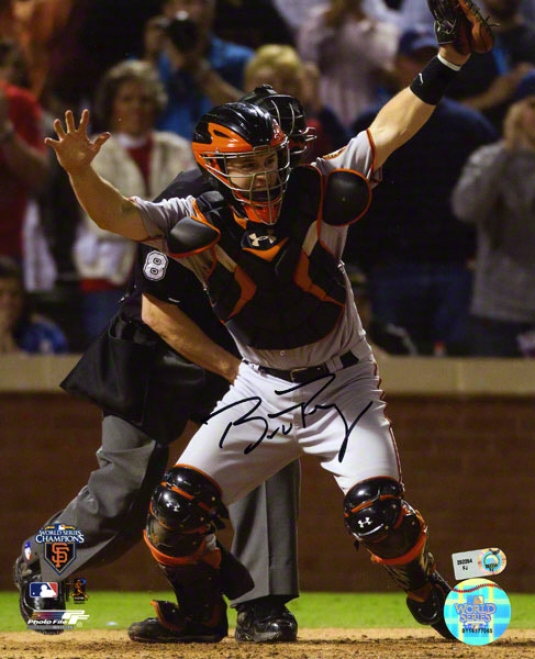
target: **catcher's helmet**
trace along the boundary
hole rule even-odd
[[[289,142],[279,125],[267,111],[250,103],[238,102],[218,106],[202,116],[195,128],[192,141],[192,150],[197,163],[219,191],[229,198],[236,210],[252,221],[273,224],[277,221],[283,196],[289,176]],[[251,159],[267,163],[272,159],[273,165],[264,164],[262,169],[254,167],[237,177],[228,173],[229,164],[238,165],[246,162],[250,167]],[[261,186],[258,181],[265,181]]]
[[[290,168],[298,165],[311,144],[316,138],[315,129],[307,126],[305,112],[301,103],[298,99],[290,95],[277,93],[272,86],[265,84],[257,87],[251,92],[239,100],[251,103],[267,110],[278,123],[288,138],[290,150]]]

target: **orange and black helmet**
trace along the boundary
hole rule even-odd
[[[251,221],[273,224],[277,221],[283,197],[289,177],[289,144],[288,139],[277,122],[266,110],[247,102],[237,102],[218,106],[202,116],[195,128],[192,141],[192,148],[195,159],[203,172],[211,181],[230,201],[238,213],[245,216]],[[271,159],[274,164],[264,171],[256,170],[250,175],[240,177],[239,182],[228,174],[229,162],[235,164],[258,156],[260,161],[267,162]],[[261,187],[257,186],[255,181],[261,179],[267,182]]]

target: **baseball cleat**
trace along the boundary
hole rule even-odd
[[[31,584],[41,582],[42,578],[39,568],[39,563],[37,562],[30,566],[25,561],[21,555],[15,562],[13,570],[13,577],[15,585],[20,590],[19,603],[21,616],[26,623],[32,618],[33,614],[45,611],[60,611],[65,610],[65,604],[66,598],[64,584],[63,582],[57,582],[58,590],[57,597],[47,597],[31,596],[30,592],[31,588]],[[49,628],[28,625],[33,630],[42,634],[55,635],[63,633],[64,629],[59,626],[53,628]]]
[[[170,602],[160,601],[151,602],[157,611],[157,617],[149,618],[137,623],[133,623],[128,629],[128,636],[133,641],[147,643],[219,643],[228,633],[228,626],[225,605],[221,616],[216,625],[212,626],[190,620],[180,613],[179,608]]]
[[[421,595],[414,593],[409,593],[406,602],[411,613],[418,623],[425,625],[429,625],[435,629],[440,635],[449,640],[457,640],[447,627],[444,617],[444,606],[446,598],[451,589],[449,585],[439,573],[435,571],[428,577],[431,588],[426,588],[427,592],[425,599],[421,599]]]
[[[285,605],[277,602],[270,601],[268,597],[263,599],[238,605],[238,613],[235,632],[235,639],[240,642],[274,643],[281,642],[293,642],[297,641],[298,624],[295,618]]]

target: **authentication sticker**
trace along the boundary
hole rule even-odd
[[[486,548],[484,549],[462,552],[452,554],[453,567],[456,580],[460,580],[472,578],[492,576],[499,574],[504,570],[507,564],[507,560],[503,550],[496,548]]]
[[[469,645],[479,646],[488,644],[500,638],[506,630],[510,622],[511,616],[511,606],[508,596],[502,588],[490,580],[481,578],[476,578],[462,581],[447,596],[444,608],[444,616],[446,624],[451,633],[459,640]]]

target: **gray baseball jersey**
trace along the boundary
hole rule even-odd
[[[387,417],[375,361],[366,340],[341,258],[348,228],[316,221],[311,226],[302,243],[303,252],[310,253],[317,241],[338,261],[338,269],[343,272],[346,292],[345,310],[328,335],[314,342],[283,350],[259,350],[238,341],[244,359],[235,382],[187,447],[177,464],[187,465],[203,472],[220,486],[224,503],[228,504],[236,500],[283,467],[304,454],[311,454],[319,458],[323,467],[332,473],[344,494],[359,481],[375,477],[401,478],[397,449]],[[368,134],[364,132],[354,137],[345,148],[315,162],[315,167],[324,175],[341,168],[361,173],[373,186],[380,180],[380,172],[374,168],[374,152]],[[164,236],[181,218],[193,215],[192,199],[187,197],[156,205],[137,200],[150,236]],[[206,284],[218,248],[212,248],[182,259],[184,263]],[[270,372],[265,369],[288,369],[303,368],[322,364],[322,375],[305,382],[288,381],[284,374]],[[166,249],[165,240],[160,240],[159,248]]]
[[[259,350],[241,342],[239,336],[234,338],[243,357],[252,363],[277,368],[305,367],[325,363],[349,351],[363,357],[369,353],[364,331],[354,303],[352,288],[348,279],[341,259],[347,235],[348,226],[334,226],[323,223],[319,235],[312,226],[304,246],[307,251],[311,251],[316,241],[321,240],[328,250],[339,259],[339,267],[345,276],[346,292],[345,316],[325,339],[306,346],[283,350]],[[366,132],[361,132],[349,142],[347,146],[334,153],[316,160],[314,166],[326,176],[335,169],[343,168],[359,172],[374,186],[380,182],[381,172],[374,167],[374,153]],[[193,197],[171,199],[157,204],[134,197],[150,236],[158,236],[167,233],[180,219],[194,214]],[[189,257],[181,258],[180,262],[194,272],[204,285],[214,262],[210,250]],[[151,243],[164,252],[169,253],[165,239],[158,238]],[[218,255],[218,245],[214,247]]]

